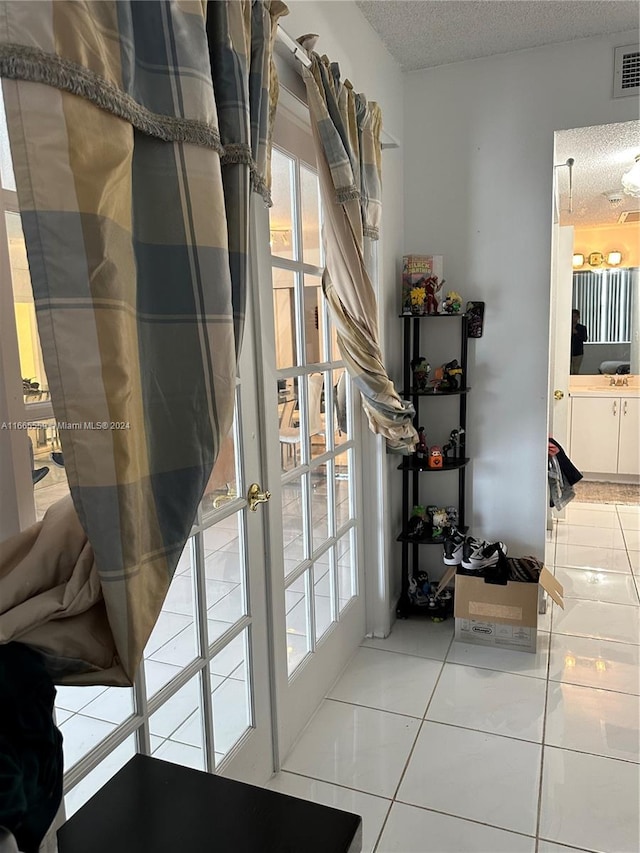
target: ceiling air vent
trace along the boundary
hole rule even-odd
[[[623,97],[635,95],[637,96],[640,92],[640,47],[637,45],[629,45],[615,48],[614,75],[614,97]]]
[[[632,210],[628,211],[623,211],[620,215],[618,219],[618,223],[636,223],[640,222],[640,210]]]

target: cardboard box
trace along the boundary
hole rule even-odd
[[[511,625],[455,618],[455,640],[480,645],[535,653],[537,644],[537,628]]]
[[[538,614],[541,610],[540,603],[544,591],[564,610],[563,587],[549,571],[543,567],[538,583],[511,581],[504,585],[486,583],[484,578],[460,574],[455,574],[454,616],[456,620],[455,639],[477,644],[535,652],[536,648]],[[451,567],[442,579],[439,588],[444,588],[453,577],[457,567]]]

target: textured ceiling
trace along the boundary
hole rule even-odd
[[[560,198],[560,224],[565,225],[585,226],[615,224],[623,211],[640,209],[640,199],[622,193],[621,177],[633,164],[635,156],[640,153],[640,120],[622,123],[560,131],[556,133],[556,163],[565,163],[570,156],[576,160],[573,169],[573,213],[569,213],[568,168],[556,169]],[[607,196],[613,193],[619,194],[623,200],[612,205]]]
[[[372,0],[356,0],[358,7],[403,70],[411,71],[582,38],[637,29],[640,25],[640,7],[637,2],[629,0]],[[564,163],[570,156],[575,159],[573,182],[573,214],[568,213],[568,168],[557,169],[561,223],[579,226],[615,224],[622,211],[640,209],[640,200],[623,194],[622,202],[613,206],[605,195],[621,190],[621,176],[633,164],[634,156],[640,152],[640,121],[559,132],[556,137],[557,163]]]
[[[389,51],[403,69],[409,71],[582,38],[634,29],[640,25],[639,4],[630,0],[479,0],[356,0],[358,6]]]

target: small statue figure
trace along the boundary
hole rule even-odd
[[[426,442],[426,438],[424,428],[422,426],[418,428],[418,443],[416,447],[416,453],[418,460],[423,460],[428,454],[428,447]]]
[[[447,363],[436,369],[435,374],[435,380],[439,383],[437,387],[439,391],[444,392],[459,391],[459,377],[462,378],[462,370],[457,360],[455,359]]]
[[[443,536],[447,525],[447,514],[445,508],[434,506],[428,507],[432,521],[432,533],[431,531],[432,538],[439,538]]]
[[[460,456],[460,438],[466,431],[460,427],[451,431],[448,443],[443,446],[443,452],[445,459],[449,459],[449,453],[452,453],[451,459],[458,459]]]
[[[407,535],[413,539],[426,539],[431,536],[432,524],[431,516],[427,511],[425,506],[414,506],[407,527]]]
[[[439,283],[437,276],[432,276],[425,279],[424,286],[426,294],[425,304],[426,314],[438,314],[438,302],[437,295],[440,291],[445,281]]]
[[[460,312],[462,303],[462,297],[455,291],[449,291],[442,305],[443,311],[448,314],[456,314]]]
[[[415,391],[428,391],[429,377],[432,368],[423,356],[419,356],[417,359],[413,359],[410,364],[413,374],[413,385]]]
[[[429,450],[427,464],[429,468],[443,468],[443,462],[442,451],[440,447],[433,444]]]

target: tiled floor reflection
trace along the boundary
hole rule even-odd
[[[582,853],[636,853],[640,848],[640,605],[638,556],[623,546],[621,536],[635,545],[640,524],[638,508],[573,503],[567,509],[567,523],[555,527],[547,542],[547,563],[566,586],[566,610],[554,606],[542,620],[538,653],[532,654],[479,647],[453,642],[453,621],[436,624],[418,618],[397,622],[387,640],[366,640],[285,761],[283,770],[268,783],[269,787],[363,815],[363,853]],[[303,589],[291,586],[291,618],[298,621],[304,605],[292,597]]]

